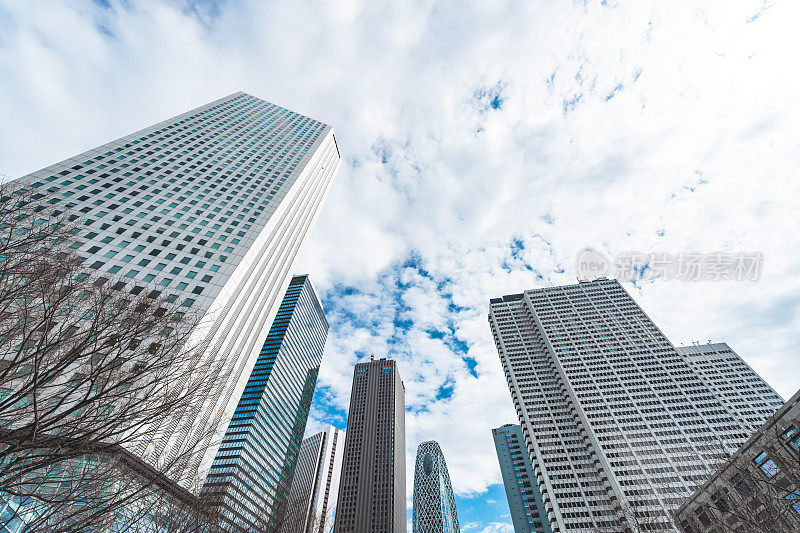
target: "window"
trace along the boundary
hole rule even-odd
[[[733,480],[734,486],[738,493],[743,496],[747,496],[753,493],[752,489],[749,484],[745,481],[736,476]]]
[[[772,478],[780,472],[779,468],[772,459],[768,459],[760,465],[761,469],[768,478]]]
[[[795,490],[786,496],[786,498],[790,503],[793,509],[800,515],[800,490]]]

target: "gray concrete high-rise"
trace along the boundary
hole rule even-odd
[[[454,496],[446,461],[439,445],[436,441],[425,441],[418,446],[415,467],[413,501],[413,533],[459,533],[460,529]]]
[[[155,424],[147,439],[130,450],[155,467],[180,460],[184,470],[175,474],[187,487],[200,481],[217,452],[214,445],[225,431],[259,353],[290,280],[293,263],[318,214],[341,161],[332,127],[247,94],[238,92],[17,179],[12,185],[26,185],[33,193],[33,199],[52,212],[70,214],[78,225],[74,247],[86,266],[98,272],[98,282],[114,283],[116,289],[138,294],[144,291],[164,295],[202,317],[194,338],[206,346],[201,366],[207,374],[192,407]]]
[[[334,533],[404,533],[406,529],[405,421],[404,387],[395,361],[384,359],[355,364],[348,418],[343,463],[334,528]]]
[[[279,529],[287,510],[287,500],[305,429],[329,326],[320,303],[308,276],[293,276],[269,331],[202,489],[202,498],[218,514],[222,527],[228,531],[242,532]]]
[[[566,286],[533,290],[490,300],[489,321],[544,502],[546,514],[553,531],[587,531],[630,527],[675,530],[670,512],[714,471],[721,450],[734,450],[745,441],[753,429],[728,408],[732,400],[720,397],[683,354],[677,350],[616,280],[602,279]],[[754,415],[763,422],[767,414]]]
[[[307,437],[301,445],[289,496],[288,515],[281,525],[281,533],[328,533],[331,529],[335,515],[341,471],[345,436],[345,432],[330,425],[326,430]]]
[[[520,426],[516,424],[507,424],[498,428],[492,429],[492,433],[505,490],[510,513],[515,533],[551,533],[550,525],[544,508],[543,500],[536,481],[536,477]]]

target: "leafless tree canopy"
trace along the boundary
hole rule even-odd
[[[190,334],[198,318],[184,312],[178,301],[169,301],[156,286],[131,290],[123,281],[85,266],[72,244],[81,222],[77,215],[52,211],[52,206],[40,205],[24,190],[0,186],[0,494],[4,500],[35,505],[40,530],[47,524],[66,531],[73,522],[91,530],[93,522],[130,507],[132,497],[151,482],[120,484],[120,469],[131,471],[119,459],[122,450],[147,438],[151,428],[170,413],[187,407],[200,376],[197,366],[202,347],[190,345]],[[181,456],[169,464],[158,464],[164,474],[180,466]]]
[[[792,533],[800,531],[800,452],[797,448],[798,433],[789,431],[779,423],[772,423],[760,432],[759,438],[744,453],[732,454],[720,451],[722,467],[715,482],[705,485],[694,498],[701,504],[691,508],[678,519],[681,529],[688,533],[711,531],[746,533]]]
[[[316,513],[314,509],[309,509],[309,504],[310,494],[307,493],[303,494],[294,494],[288,499],[284,507],[281,519],[271,524],[264,524],[263,529],[266,533],[328,533],[333,522],[332,512],[329,510],[323,517],[320,513]]]

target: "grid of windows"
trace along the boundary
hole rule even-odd
[[[216,506],[227,531],[271,530],[279,524],[284,510],[315,386],[328,329],[328,325],[318,299],[307,276],[295,276],[289,286],[215,458],[203,488],[203,499]]]
[[[704,345],[695,345],[676,348],[710,389],[722,400],[748,433],[752,433],[784,403],[779,394],[771,387],[725,343],[709,343]]]
[[[316,121],[245,94],[238,94],[19,179],[33,190],[43,209],[74,214],[80,221],[73,247],[90,268],[113,275],[123,275],[124,290],[139,292],[146,289],[159,291],[184,300],[186,306],[209,304],[249,248],[301,170],[330,127]]]
[[[344,441],[344,432],[330,425],[326,430],[304,439],[301,445],[296,468],[291,486],[289,500],[295,508],[294,514],[295,518],[284,522],[281,528],[281,533],[329,533],[335,510],[341,469]]]
[[[621,527],[630,511],[645,513],[653,529],[673,530],[669,512],[713,471],[721,446],[733,450],[747,438],[748,431],[615,280],[601,280],[538,290],[491,300],[489,320],[537,476],[553,531]]]
[[[332,127],[241,92],[226,97],[18,179],[17,183],[31,190],[39,211],[67,216],[76,226],[74,248],[87,266],[97,272],[97,284],[110,284],[115,290],[161,295],[200,316],[204,347],[202,367],[208,372],[203,386],[196,391],[199,401],[190,409],[157,422],[150,435],[131,450],[154,466],[175,463],[179,457],[188,457],[177,481],[193,484],[202,465],[208,466],[216,453],[215,435],[223,433],[243,385],[239,378],[250,371],[291,276],[293,262],[320,209],[341,160]]]
[[[728,458],[713,475],[686,500],[674,514],[681,530],[685,533],[715,533],[719,531],[800,531],[800,478],[797,466],[800,461],[800,392],[797,392],[754,432],[747,442]]]
[[[460,531],[456,507],[447,465],[439,444],[435,441],[422,442],[418,447],[415,468],[413,500],[413,533],[426,533],[430,532],[447,533],[456,533]]]
[[[524,443],[521,426],[508,424],[492,430],[493,437],[503,480],[515,533],[551,533],[550,524],[546,517],[543,500],[536,481],[536,477],[529,453]]]
[[[341,477],[334,529],[334,533],[358,533],[365,531],[380,533],[398,533],[406,531],[406,518],[404,388],[394,360],[381,359],[355,365]]]

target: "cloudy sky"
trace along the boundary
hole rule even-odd
[[[323,298],[331,327],[309,431],[329,422],[344,427],[353,364],[372,353],[397,359],[406,385],[408,465],[419,441],[438,439],[447,458],[465,532],[511,532],[490,430],[515,418],[486,319],[489,298],[547,285],[575,282],[575,256],[587,245],[605,253],[760,252],[764,258],[759,281],[643,281],[625,286],[675,344],[725,340],[786,398],[800,386],[800,275],[800,179],[800,83],[796,55],[800,47],[800,3],[791,0],[629,1],[409,1],[349,0],[192,2],[187,0],[72,1],[0,0],[0,174],[14,178],[240,89],[334,125],[344,162],[297,270],[310,273]]]

